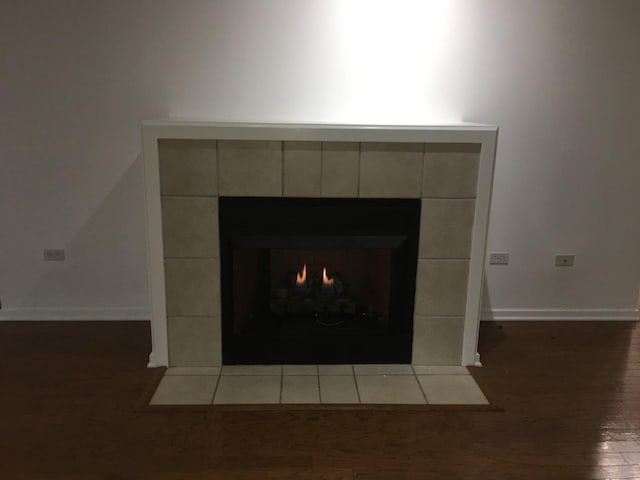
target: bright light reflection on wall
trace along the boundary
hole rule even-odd
[[[456,0],[365,0],[344,1],[334,0],[336,28],[335,48],[344,74],[343,94],[345,99],[340,117],[357,122],[438,123],[455,122],[460,120],[460,112],[456,111],[456,91],[460,86],[456,76],[457,70],[455,62],[460,60],[456,51],[461,42],[455,30],[460,2]]]

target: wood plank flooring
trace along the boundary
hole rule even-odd
[[[145,368],[149,346],[149,324],[145,322],[0,322],[0,479],[140,480],[269,479],[351,479],[366,480],[401,479],[625,479],[640,478],[640,326],[631,322],[562,322],[482,324],[480,349],[485,367],[472,372],[491,402],[503,407],[505,411],[337,411],[325,410],[187,412],[136,412],[133,408],[154,375]]]

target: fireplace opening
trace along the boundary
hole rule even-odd
[[[222,310],[222,351],[224,364],[410,363],[413,328],[413,312],[420,212],[420,201],[413,199],[329,199],[221,197],[219,203]]]

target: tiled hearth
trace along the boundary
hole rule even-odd
[[[488,404],[487,400],[465,368],[457,366],[446,367],[395,365],[270,365],[266,366],[186,367],[168,368],[151,401],[150,405],[194,405],[285,404],[356,404],[477,405]]]
[[[221,353],[220,270],[218,235],[218,196],[386,198],[420,198],[422,207],[415,303],[413,365],[472,365],[476,360],[477,334],[484,252],[495,147],[496,127],[474,126],[434,127],[348,127],[326,126],[223,125],[200,122],[157,121],[144,123],[144,131],[149,240],[149,273],[151,293],[153,348],[149,364],[173,367],[220,367],[223,362]],[[223,368],[216,395],[222,395],[228,382]],[[408,377],[419,384],[420,377],[411,373]],[[284,375],[281,383],[284,393],[288,384]],[[200,380],[210,386],[210,377]]]

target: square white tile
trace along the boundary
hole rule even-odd
[[[151,405],[195,405],[210,404],[213,397],[218,377],[214,376],[177,375],[175,376],[164,376],[158,386],[150,402]]]
[[[282,376],[282,390],[281,403],[286,404],[309,404],[320,403],[319,388],[318,379],[317,375],[302,375],[298,376],[290,375]]]
[[[320,391],[320,399],[322,404],[358,404],[359,400],[354,377],[353,375],[319,375]]]
[[[222,375],[220,379],[213,401],[214,404],[276,404],[280,402],[281,382],[282,377],[278,375],[242,375],[234,376],[228,375],[226,376]]]
[[[353,375],[353,365],[318,365],[318,371],[319,375]]]
[[[354,365],[354,371],[356,375],[413,375],[413,371],[410,364],[385,364],[381,365],[369,364],[361,364],[357,365]]]
[[[311,375],[318,376],[318,367],[315,365],[283,365],[283,375]]]
[[[227,365],[222,368],[222,375],[281,375],[282,369],[281,365]]]
[[[423,389],[429,404],[487,404],[489,403],[471,375],[418,375],[418,379]]]
[[[426,404],[426,401],[414,375],[357,375],[356,379],[360,396],[361,403],[380,404]]]

